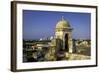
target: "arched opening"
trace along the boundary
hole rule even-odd
[[[69,51],[68,40],[68,34],[65,34],[65,51],[69,52],[67,51]]]
[[[62,47],[63,41],[61,39],[57,38],[56,41],[56,48],[57,52],[58,52],[62,51]]]

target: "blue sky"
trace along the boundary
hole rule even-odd
[[[28,40],[32,40],[36,39],[45,38],[49,37],[54,36],[55,27],[58,21],[61,20],[61,17],[64,16],[64,19],[69,22],[71,26],[73,29],[72,34],[72,38],[75,39],[90,39],[91,35],[90,37],[91,27],[90,29],[91,25],[91,14],[89,13],[84,13],[68,12],[63,12],[47,11],[41,11],[27,10],[23,10],[23,39]]]

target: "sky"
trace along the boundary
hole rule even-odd
[[[51,38],[49,37],[54,36],[55,28],[56,25],[59,20],[61,20],[62,16],[65,18],[63,19],[67,21],[71,24],[70,25],[73,29],[72,34],[72,38],[75,39],[90,39],[91,37],[91,14],[89,13],[84,13],[80,12],[82,13],[77,12],[79,13],[73,12],[64,12],[48,11],[41,11],[27,10],[23,10],[23,39],[26,40],[33,40],[43,38]]]

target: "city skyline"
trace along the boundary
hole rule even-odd
[[[47,38],[53,36],[54,36],[55,31],[55,27],[58,21],[60,20],[63,15],[64,17],[64,19],[70,23],[70,25],[73,29],[72,34],[72,38],[75,39],[81,39],[79,38],[85,39],[89,39],[92,37],[90,36],[91,34],[90,30],[91,32],[90,26],[91,28],[91,14],[89,13],[69,12],[64,12],[48,11],[41,11],[27,10],[23,10],[23,39],[27,40],[31,40],[43,38]]]

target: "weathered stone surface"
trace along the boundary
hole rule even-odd
[[[62,49],[64,50],[71,53],[73,52],[73,48],[72,37],[72,29],[69,22],[64,20],[64,18],[63,18],[59,21],[58,22],[56,25],[55,32],[55,39],[59,39],[62,40],[62,46],[63,44]],[[58,43],[59,43],[59,42],[58,41]]]

